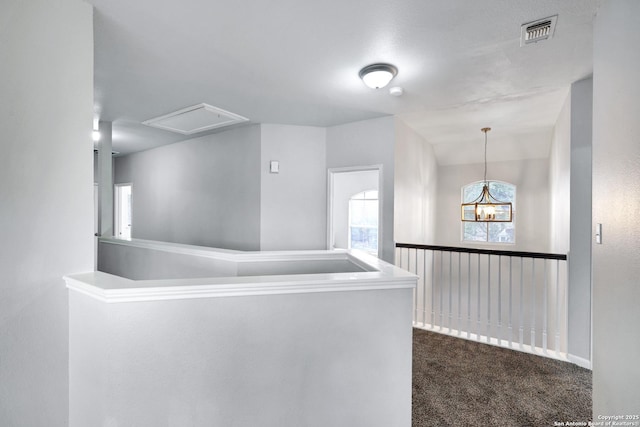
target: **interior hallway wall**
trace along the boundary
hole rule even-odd
[[[557,119],[554,128],[550,150],[549,163],[549,193],[550,201],[549,212],[550,218],[549,229],[550,251],[554,253],[568,253],[570,240],[570,180],[571,158],[571,94],[569,93]]]
[[[117,158],[115,162],[115,183],[132,183],[132,237],[136,238],[241,250],[260,250],[260,180],[261,176],[260,125],[251,125],[237,128]]]
[[[435,238],[438,179],[438,165],[432,145],[396,117],[395,124],[396,139],[395,152],[395,181],[394,192],[395,204],[394,209],[395,227],[394,232],[396,241],[403,243],[412,243],[433,244]]]
[[[589,78],[571,84],[571,146],[570,187],[570,228],[568,310],[568,343],[569,359],[582,366],[591,367],[591,296],[592,292],[591,267],[592,263],[591,248],[592,168],[592,120],[593,80]]]
[[[376,119],[361,121],[327,128],[327,168],[333,168],[363,166],[382,165],[382,175],[383,185],[381,189],[382,196],[382,238],[379,242],[382,246],[382,259],[388,262],[394,263],[395,242],[394,237],[394,185],[395,117],[384,117]]]
[[[514,216],[516,223],[516,241],[515,245],[498,245],[508,250],[538,252],[547,252],[549,248],[549,237],[546,231],[549,227],[549,217],[547,210],[549,205],[548,170],[548,159],[532,159],[518,161],[488,162],[487,179],[503,181],[516,185],[516,203]],[[484,163],[466,165],[447,165],[439,167],[437,197],[439,208],[437,212],[436,244],[450,246],[466,246],[491,249],[496,249],[496,245],[466,242],[461,242],[461,225],[460,216],[461,188],[470,183],[483,180]]]
[[[319,127],[261,124],[260,201],[260,250],[291,250],[326,249],[326,129]],[[279,173],[270,173],[270,164],[272,160],[279,161]]]
[[[0,158],[0,228],[2,232],[0,251],[0,393],[0,425],[7,427],[43,426],[64,427],[68,425],[69,391],[68,358],[68,296],[62,275],[93,270],[93,185],[92,178],[93,48],[92,7],[80,0],[7,0],[2,2],[0,17],[0,100],[0,135],[3,152]]]
[[[636,0],[617,0],[603,2],[595,21],[594,36],[593,109],[593,224],[602,223],[602,244],[593,244],[593,391],[594,421],[600,415],[640,415],[640,400],[638,396],[638,384],[640,380],[640,364],[637,359],[640,352],[640,310],[638,306],[640,299],[640,229],[636,220],[640,215],[640,89],[637,79],[640,74],[640,30],[637,25],[640,14],[640,3]]]
[[[592,79],[588,78],[574,83],[556,122],[550,152],[549,184],[550,192],[550,243],[552,252],[569,254],[568,273],[569,280],[567,292],[568,330],[568,351],[570,360],[584,367],[591,368],[591,175]]]

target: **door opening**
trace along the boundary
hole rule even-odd
[[[114,234],[116,238],[130,240],[132,236],[132,184],[115,184],[115,211],[114,215],[115,219],[115,232]]]
[[[382,253],[380,242],[382,242],[382,216],[381,165],[347,168],[333,168],[328,171],[328,222],[327,244],[329,249],[339,248],[346,249],[358,249],[367,251],[379,257]]]

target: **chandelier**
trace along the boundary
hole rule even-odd
[[[499,201],[489,192],[489,183],[487,179],[487,134],[492,128],[487,127],[480,129],[485,135],[484,166],[484,177],[482,190],[479,196],[471,202],[461,204],[461,220],[475,222],[512,222],[512,203]]]

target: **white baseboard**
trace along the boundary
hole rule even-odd
[[[576,356],[569,354],[567,356],[568,361],[586,369],[592,370],[592,362],[589,360]]]
[[[484,344],[496,346],[539,356],[572,363],[585,367],[578,363],[569,359],[567,354],[563,352],[559,352],[542,348],[519,343],[515,341],[509,341],[472,333],[436,326],[435,327],[430,324],[414,322],[413,327],[429,331],[464,339]],[[582,358],[583,361],[590,363]]]

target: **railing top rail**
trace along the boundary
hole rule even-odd
[[[515,257],[528,258],[534,258],[558,260],[567,260],[567,254],[558,254],[550,253],[532,252],[497,250],[462,247],[442,246],[405,243],[396,243],[396,248],[401,248],[418,249],[439,251],[448,252],[453,252],[470,253],[491,255]]]

